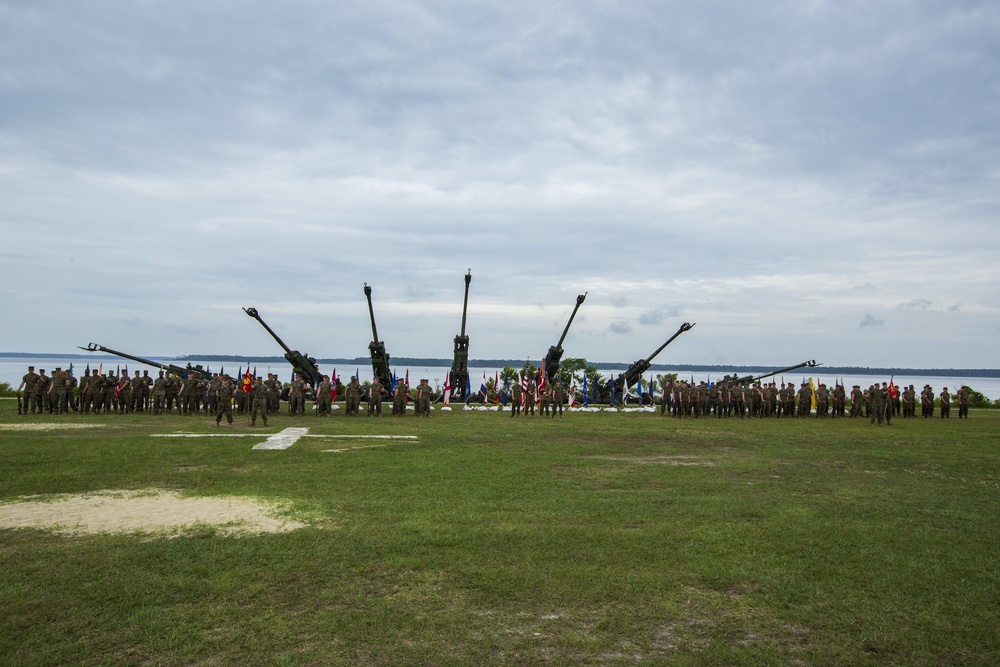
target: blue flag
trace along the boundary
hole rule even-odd
[[[609,382],[610,396],[610,403],[612,406],[616,404],[615,381],[615,377],[612,372],[611,377]]]
[[[585,373],[583,384],[583,402],[585,407],[589,405],[587,377]]]
[[[467,400],[471,395],[471,382],[470,375],[466,373],[466,382],[464,392],[463,400]]]

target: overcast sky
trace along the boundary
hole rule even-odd
[[[371,284],[378,332],[391,356],[450,357],[460,325],[465,272],[472,270],[467,330],[472,358],[538,359],[557,341],[579,293],[589,292],[564,344],[566,357],[628,362],[650,354],[685,321],[697,324],[656,358],[656,363],[790,365],[810,358],[833,365],[1000,368],[1000,2],[904,1],[507,2],[478,7],[466,2],[48,2],[0,1],[0,260],[3,266],[1,351],[70,352],[90,341],[139,355],[280,354],[275,341],[240,309],[252,305],[290,346],[318,357],[362,357],[372,336],[362,284]]]

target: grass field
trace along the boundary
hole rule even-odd
[[[18,416],[12,400],[0,405],[0,503],[18,503],[21,496],[155,488],[181,491],[184,496],[249,496],[286,504],[287,514],[308,526],[285,533],[226,535],[220,528],[199,524],[179,536],[146,533],[62,534],[43,529],[0,529],[0,664],[299,665],[349,664],[997,665],[1000,656],[1000,412],[974,411],[970,420],[894,420],[890,428],[874,428],[860,420],[676,420],[649,414],[573,414],[553,421],[479,412],[435,413],[430,419],[302,418],[275,417],[258,438],[153,438],[152,434],[217,431],[210,417]],[[414,442],[304,438],[285,451],[254,451],[253,445],[287,426],[308,426],[311,434],[415,435]],[[79,430],[9,430],[12,423],[98,424]]]

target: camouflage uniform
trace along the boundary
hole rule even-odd
[[[353,375],[345,390],[346,394],[346,416],[357,416],[359,410],[361,394],[361,388],[356,376]]]
[[[316,392],[315,402],[317,410],[317,417],[322,416],[329,416],[331,413],[331,400],[332,384],[327,376],[323,376],[322,381],[317,385]]]
[[[418,416],[430,416],[430,404],[431,390],[427,379],[422,379],[419,384],[416,390],[415,401],[415,411]]]
[[[969,398],[969,392],[968,387],[962,386],[957,393],[958,409],[958,415],[959,419],[968,418]]]
[[[268,391],[259,377],[251,390],[250,399],[252,403],[251,414],[251,427],[255,426],[258,414],[262,417],[263,422],[263,426],[267,427],[268,409]]]
[[[277,414],[280,407],[280,400],[282,387],[282,383],[277,379],[277,375],[269,373],[268,378],[264,383],[267,393],[268,406],[269,414]]]
[[[232,385],[227,377],[223,377],[217,385],[215,389],[215,404],[216,422],[217,426],[221,424],[222,417],[225,416],[229,425],[233,424],[232,403],[234,392]]]
[[[117,405],[115,411],[117,413],[126,414],[132,411],[132,385],[127,373],[123,372],[117,383]]]
[[[521,413],[522,389],[519,382],[515,382],[511,388],[511,401],[512,405],[511,412],[511,418]]]
[[[950,394],[945,386],[939,396],[940,400],[940,418],[950,418]]]
[[[398,380],[393,395],[393,403],[392,416],[405,416],[408,397],[408,387],[404,380]]]
[[[289,414],[295,416],[304,416],[304,399],[306,383],[300,376],[296,375],[293,380],[290,386],[289,397]]]
[[[378,377],[374,377],[369,390],[368,415],[382,416],[382,406],[384,389]]]
[[[168,373],[165,378],[165,409],[167,413],[172,413],[175,400],[177,402],[178,412],[182,412],[181,407],[181,401],[179,397],[179,393],[182,386],[180,379],[173,373]]]
[[[152,410],[154,415],[162,414],[165,408],[166,388],[167,383],[164,372],[162,370],[158,373],[158,377],[153,381],[152,390]]]
[[[565,390],[560,380],[557,380],[556,384],[553,388],[552,393],[552,404],[551,408],[553,418],[558,410],[559,417],[563,415],[563,405],[566,394]]]
[[[21,385],[18,387],[18,391],[24,388],[23,407],[23,414],[28,415],[29,406],[33,406],[34,402],[33,397],[38,376],[34,371],[34,367],[29,367],[27,373],[23,376]]]

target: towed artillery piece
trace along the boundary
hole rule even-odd
[[[544,371],[544,376],[547,382],[556,377],[561,359],[564,352],[562,345],[577,312],[584,301],[588,293],[577,295],[576,304],[557,344],[549,348],[543,363]]]
[[[664,349],[681,334],[691,329],[696,325],[684,322],[672,336],[651,354],[647,357],[636,361],[623,373],[618,376],[614,381],[613,391],[615,396],[622,397],[625,386],[633,386],[643,373],[650,368],[652,360]]]
[[[378,378],[384,390],[388,390],[392,385],[392,379],[389,364],[390,357],[386,352],[384,343],[378,337],[371,296],[372,290],[368,284],[364,282],[364,292],[367,299],[373,336],[373,341],[369,344],[369,348],[372,364],[373,375]]]
[[[469,337],[466,333],[466,322],[469,287],[471,280],[471,268],[465,277],[465,288],[461,328],[461,333],[454,338],[454,353],[453,362],[450,372],[449,381],[451,389],[450,400],[459,400],[463,399],[465,388],[469,379],[468,363],[469,345]]]
[[[792,366],[756,376],[751,375],[741,376],[727,376],[715,382],[728,385],[746,385],[751,384],[765,378],[806,367],[811,368],[821,365],[814,360],[810,360]]]
[[[292,366],[295,373],[302,377],[315,388],[322,380],[322,376],[314,358],[310,357],[288,347],[263,320],[255,307],[242,308],[247,315],[257,320],[282,348],[285,352],[284,357]]]
[[[187,377],[192,374],[199,379],[208,377],[208,373],[202,366],[198,365],[193,366],[189,363],[186,367],[163,363],[140,357],[111,349],[95,343],[88,343],[87,347],[77,346],[80,349],[90,352],[102,352],[128,359],[147,365],[157,367],[164,371],[183,377]]]

